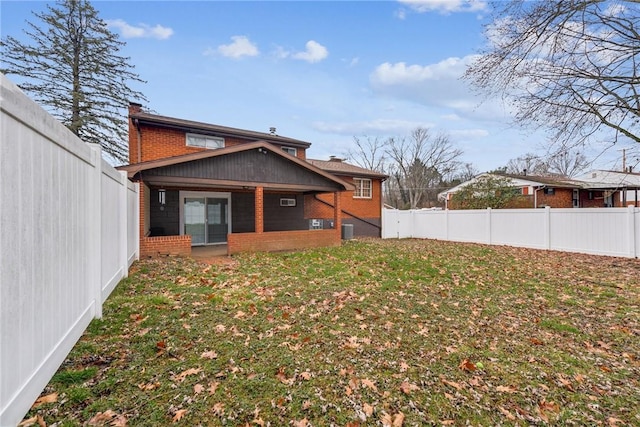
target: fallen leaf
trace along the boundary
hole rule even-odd
[[[545,344],[542,341],[536,338],[530,338],[529,340],[533,345],[537,345],[539,346]]]
[[[308,420],[306,418],[302,418],[304,419],[298,421],[296,420],[293,421],[293,426],[296,427],[306,427],[310,424],[308,424]]]
[[[378,390],[374,383],[370,380],[366,379],[362,379],[361,381],[362,385],[364,388],[368,388],[376,392],[378,391]]]
[[[119,415],[111,422],[110,426],[113,427],[127,427],[127,423],[128,421],[125,415]]]
[[[103,412],[99,412],[88,421],[87,424],[89,426],[101,426],[110,421],[118,415],[112,410],[108,410]]]
[[[400,372],[406,372],[409,368],[410,366],[404,361],[400,363]]]
[[[187,410],[185,409],[181,409],[176,411],[172,419],[172,422],[175,423],[179,421],[184,417],[187,412]]]
[[[306,371],[300,374],[300,377],[304,380],[310,380],[311,378],[312,377],[310,372]]]
[[[212,359],[216,359],[218,356],[216,352],[214,351],[206,351],[201,354],[201,358]]]
[[[302,410],[306,410],[310,408],[312,405],[311,401],[310,400],[306,400],[302,405]]]
[[[455,424],[455,420],[454,420],[448,419],[450,420],[441,420],[440,423],[445,426],[453,425]]]
[[[188,376],[197,374],[201,372],[203,370],[200,368],[190,368],[175,376],[174,375],[174,380],[180,382],[184,381],[184,379]]]
[[[516,392],[516,388],[512,386],[497,386],[496,389],[499,392],[511,393],[515,393]]]
[[[465,358],[459,365],[459,369],[470,372],[474,371],[477,369],[475,365],[468,359]]]
[[[498,408],[503,415],[508,419],[512,421],[514,421],[516,418],[511,412],[504,408],[500,406],[498,406]]]
[[[213,409],[214,414],[218,416],[222,416],[224,414],[224,410],[225,404],[220,402],[214,404]]]
[[[623,425],[625,424],[623,420],[617,418],[611,417],[610,416],[607,420],[609,427],[618,427],[618,425]]]
[[[209,384],[209,388],[208,389],[209,395],[214,395],[219,385],[219,382],[213,382]]]
[[[392,423],[392,427],[400,427],[402,426],[404,422],[405,416],[402,412],[397,413],[399,414],[394,415],[393,421]]]
[[[19,427],[30,427],[36,424],[37,424],[42,427],[46,427],[46,423],[45,422],[41,415],[37,415],[33,417],[22,421],[18,426]]]
[[[195,386],[194,384],[194,393],[196,394],[200,394],[203,390],[204,392],[204,386],[200,384],[196,384]]]
[[[145,383],[138,384],[138,387],[140,390],[147,391],[153,390],[161,386],[159,382],[154,382],[156,383],[149,383],[145,384]]]
[[[364,412],[367,417],[371,417],[372,416],[374,412],[374,408],[373,406],[366,403],[364,403],[363,406],[363,410]]]
[[[462,390],[463,387],[459,383],[451,381],[449,381],[445,379],[441,379],[441,382],[444,384],[454,388],[458,390]]]
[[[416,385],[405,381],[401,383],[400,388],[401,391],[406,394],[410,394],[413,390],[414,391],[421,389]]]
[[[48,403],[52,403],[56,402],[58,397],[58,393],[51,393],[51,394],[40,397],[33,403],[32,408],[35,408],[43,404]]]

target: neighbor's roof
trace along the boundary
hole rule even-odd
[[[137,112],[129,115],[131,119],[140,123],[160,126],[162,127],[187,131],[197,131],[219,136],[238,137],[256,140],[260,140],[304,148],[308,148],[312,143],[269,133],[260,132],[223,126],[218,125],[164,116],[152,114],[144,112]]]
[[[384,179],[388,178],[388,175],[353,165],[340,160],[329,160],[329,161],[313,159],[307,159],[308,162],[317,167],[323,170],[337,175],[358,176]]]

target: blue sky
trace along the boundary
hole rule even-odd
[[[353,137],[403,137],[419,126],[448,134],[456,146],[464,152],[462,161],[471,163],[481,172],[507,164],[508,160],[538,149],[546,140],[546,135],[512,127],[504,107],[496,100],[482,103],[459,78],[468,62],[483,44],[482,26],[490,17],[487,2],[479,0],[402,0],[389,1],[94,1],[93,5],[127,45],[121,54],[130,57],[136,71],[148,84],[134,87],[147,94],[149,108],[158,114],[251,130],[267,132],[272,125],[280,135],[312,142],[308,157],[326,159],[331,155],[343,156],[353,144]],[[3,0],[1,4],[1,34],[21,38],[26,19],[37,23],[31,12],[45,9],[45,2],[16,2]],[[597,158],[593,166],[601,168],[620,168],[620,151],[612,149]],[[596,149],[589,154],[594,158],[602,150]]]

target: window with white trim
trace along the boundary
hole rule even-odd
[[[287,153],[294,156],[297,156],[297,149],[292,147],[286,147],[284,146],[280,148]]]
[[[191,147],[195,147],[213,149],[224,148],[224,138],[205,135],[188,133],[186,135],[186,145]]]
[[[355,189],[353,198],[372,198],[372,179],[354,178]]]

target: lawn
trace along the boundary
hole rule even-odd
[[[341,247],[289,253],[251,254],[226,258],[210,265],[183,258],[143,259],[132,266],[130,277],[122,281],[105,304],[103,319],[93,321],[22,424],[133,426],[176,425],[322,426],[507,425],[584,425],[627,426],[640,424],[640,261],[636,260],[426,240],[366,240],[345,242]]]

